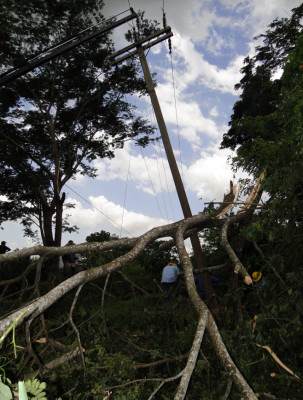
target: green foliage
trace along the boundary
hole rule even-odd
[[[20,400],[28,400],[27,392],[25,387],[25,383],[21,381],[19,381],[18,384],[18,391]]]
[[[31,380],[29,380],[25,381],[25,387],[26,391],[32,395],[32,400],[47,400],[45,396],[46,396],[46,394],[44,390],[46,389],[46,383],[44,382],[40,382],[39,380],[35,379]]]
[[[0,375],[0,396],[1,400],[9,400],[13,399],[12,389],[18,392],[18,398],[21,400],[47,400],[46,394],[45,390],[47,386],[45,382],[41,382],[37,379],[32,379],[34,380],[29,379],[25,381],[20,381],[16,384],[12,384],[12,382],[8,379],[6,379],[7,384],[3,383]],[[62,400],[61,399],[56,400]]]
[[[2,281],[12,279],[18,277],[33,261],[31,261],[29,257],[25,257],[16,260],[6,261],[0,264],[0,280]],[[28,278],[31,282],[32,277],[32,273]]]
[[[12,397],[12,393],[9,387],[9,386],[2,382],[1,375],[0,378],[0,398],[3,400],[10,400],[14,397]],[[10,382],[11,381],[7,382],[10,383]]]
[[[85,264],[87,268],[89,268],[104,264],[111,261],[123,253],[121,250],[117,249],[118,250],[113,250],[103,251],[99,253],[90,253],[84,254]],[[112,240],[116,240],[119,238],[115,234],[111,234],[103,230],[93,233],[86,237],[86,242],[107,242]]]
[[[298,37],[301,30],[299,23],[302,7],[298,7],[290,20],[276,21],[265,37],[266,48],[261,48],[255,59],[247,59],[243,71],[245,75],[239,85],[243,92],[239,103],[235,105],[230,134],[223,139],[226,146],[237,148],[236,166],[242,166],[255,177],[266,169],[266,176],[262,184],[268,196],[263,209],[240,224],[230,226],[228,234],[230,243],[248,272],[261,271],[264,279],[264,286],[247,287],[229,268],[221,271],[218,291],[222,313],[216,317],[219,329],[229,352],[255,392],[266,393],[276,397],[297,400],[302,398],[301,386],[280,366],[266,350],[255,345],[269,346],[286,366],[299,376],[303,375],[303,353],[300,349],[303,337],[303,308],[302,187],[302,108],[303,39]],[[163,266],[175,253],[158,251],[158,243],[148,247],[140,258],[123,267],[124,277],[117,272],[84,285],[73,310],[72,316],[84,349],[85,368],[80,357],[74,358],[43,377],[47,385],[48,396],[53,399],[67,392],[75,399],[103,398],[108,388],[112,388],[113,396],[125,400],[147,398],[159,384],[147,379],[172,377],[185,367],[186,358],[182,357],[190,350],[197,325],[197,316],[189,299],[182,280],[179,287],[171,293],[165,307],[164,298],[153,281],[159,278]],[[68,322],[76,288],[44,313],[48,344],[35,343],[35,350],[44,364],[59,356],[53,345],[60,343],[60,355],[79,345],[75,330]],[[226,390],[228,378],[206,333],[187,394],[188,399],[209,399],[222,398]],[[220,245],[220,234],[218,229],[208,229],[203,236],[207,262],[211,266],[228,260]],[[10,376],[21,370],[24,374],[33,372],[32,360],[23,349],[17,352],[17,358],[6,365],[5,372]],[[95,260],[90,260],[91,267],[110,261],[124,250],[99,253]],[[173,398],[177,382],[171,382],[164,385],[156,396],[161,400]],[[108,232],[101,231],[88,236],[87,241],[106,241],[117,239]],[[37,317],[31,324],[31,338],[39,337],[45,331]],[[270,66],[284,65],[284,71],[280,81],[272,81]],[[16,328],[16,343],[26,346],[23,328]],[[241,398],[234,384],[230,394],[232,400]],[[5,343],[3,350],[7,356],[12,353],[10,345]],[[7,299],[3,308],[15,307],[14,301]],[[214,204],[206,211],[215,216]],[[269,378],[272,372],[280,375],[279,379]],[[49,281],[40,289],[47,292]],[[39,381],[40,394],[45,392]],[[270,54],[276,56],[272,65]]]

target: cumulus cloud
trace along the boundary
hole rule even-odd
[[[229,186],[229,181],[233,179],[233,174],[227,160],[229,152],[221,149],[210,153],[201,152],[201,157],[193,163],[186,169],[186,173],[184,174],[185,180],[186,188],[196,193],[198,197],[202,197],[204,201],[209,201],[215,199],[221,202],[223,194]]]
[[[121,180],[125,182],[128,181],[136,182],[136,188],[152,195],[162,192],[162,190],[170,191],[174,190],[174,185],[171,176],[167,160],[162,146],[159,143],[152,147],[147,155],[144,150],[132,149],[130,144],[128,142],[124,149],[117,150],[115,158],[111,160],[105,159],[101,159],[94,161],[94,166],[96,167],[98,175],[97,179],[102,181]]]
[[[179,71],[179,75],[182,77],[183,87],[183,92],[187,86],[199,84],[203,85],[213,90],[218,90],[224,93],[228,93],[235,94],[234,86],[239,80],[241,76],[239,72],[241,65],[243,61],[244,55],[237,55],[229,62],[226,68],[221,68],[207,61],[203,55],[200,48],[195,47],[193,40],[189,36],[183,37],[175,34],[174,41],[178,50],[178,57],[184,59],[185,70]]]
[[[71,224],[80,226],[81,230],[81,238],[95,232],[99,232],[102,230],[109,231],[123,237],[128,236],[132,236],[134,237],[140,235],[156,226],[160,226],[167,223],[167,221],[161,218],[153,218],[137,212],[125,209],[120,205],[108,200],[105,196],[89,196],[89,201],[92,206],[88,208],[84,207],[76,198],[68,198],[67,201],[74,203],[75,207],[67,211],[70,216],[69,220]]]

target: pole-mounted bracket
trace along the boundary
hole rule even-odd
[[[107,59],[112,66],[116,65],[133,56],[137,54],[137,50],[138,46],[142,46],[143,50],[147,49],[173,36],[170,26],[163,29],[158,31],[151,35],[139,40],[131,45],[127,46],[120,50],[107,57]],[[115,58],[125,53],[128,53],[121,57],[116,59]],[[128,52],[133,49],[136,48],[136,50]]]

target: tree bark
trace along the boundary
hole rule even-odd
[[[214,345],[215,350],[223,365],[230,377],[243,395],[246,400],[257,400],[257,397],[243,376],[234,363],[228,352],[212,315],[209,312],[206,328]],[[176,242],[178,250],[184,270],[188,292],[197,312],[200,313],[207,310],[207,307],[198,295],[194,282],[193,274],[193,270],[190,259],[185,247],[183,236],[187,228],[187,221],[180,221],[176,237]]]

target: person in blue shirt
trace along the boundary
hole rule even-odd
[[[163,292],[167,292],[173,287],[177,285],[178,281],[179,273],[180,271],[175,262],[169,262],[163,269],[162,273],[161,282],[161,287]]]

